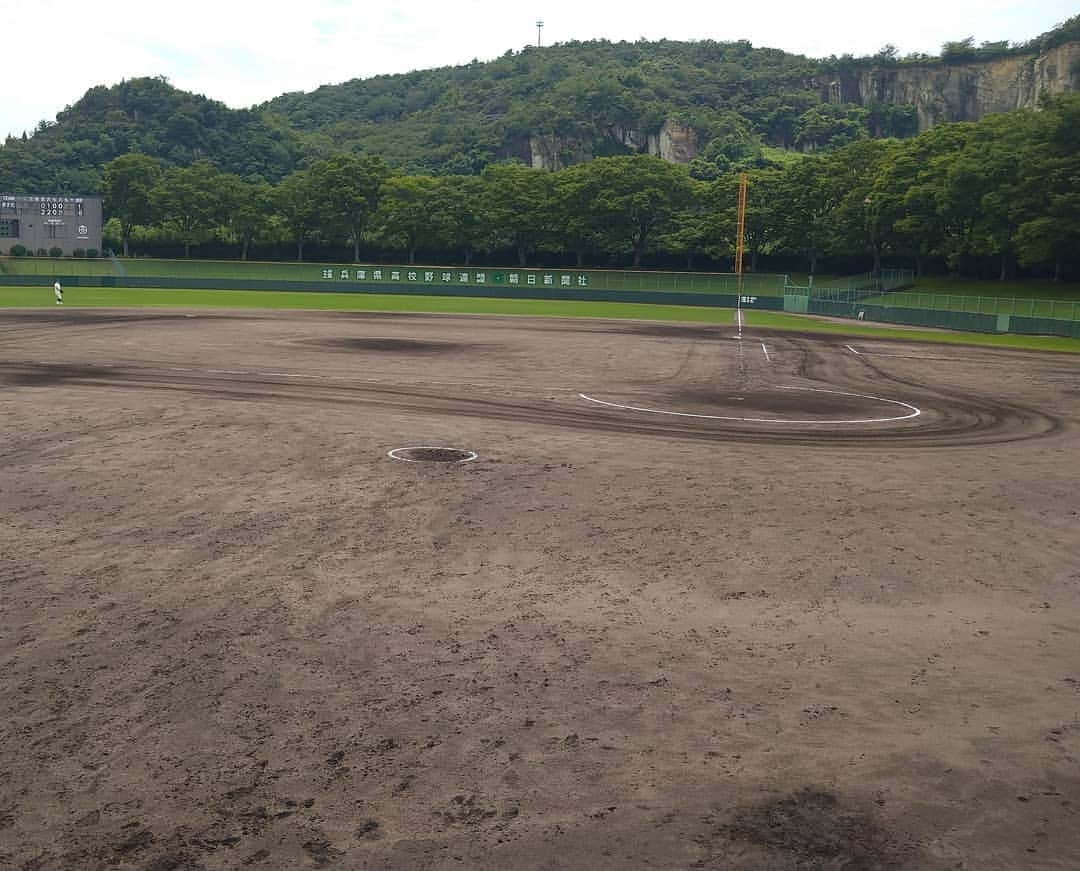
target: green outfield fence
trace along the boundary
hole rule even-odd
[[[857,277],[840,284],[831,280],[828,287],[785,286],[785,311],[908,325],[975,332],[1044,335],[1080,338],[1080,302],[1069,300],[1050,300],[927,293],[905,290],[913,281],[913,275],[907,270],[883,271],[880,281]]]
[[[1080,320],[1080,301],[1064,299],[1045,299],[965,295],[958,294],[903,291],[888,294],[880,303],[893,307],[940,310],[979,314],[1018,316],[1029,318],[1057,319],[1073,321]]]
[[[434,295],[436,288],[486,288],[527,289],[545,296],[549,290],[568,288],[656,293],[739,294],[740,285],[744,295],[783,297],[786,275],[746,273],[741,280],[735,274],[644,271],[639,270],[549,269],[494,267],[453,267],[430,265],[328,264],[229,261],[130,259],[87,259],[0,258],[0,283],[21,276],[36,276],[51,283],[54,277],[77,278],[95,276],[141,279],[182,279],[188,287],[192,279],[230,279],[242,281],[289,281],[312,285],[299,290],[358,291],[374,285],[384,286],[425,287]]]
[[[67,276],[63,281],[68,290],[81,287],[198,290],[220,290],[320,292],[485,298],[604,302],[616,302],[734,308],[739,301],[739,295],[696,292],[617,290],[583,287],[539,287],[499,285],[433,285],[392,283],[324,284],[303,281],[212,278],[165,278],[98,276]],[[783,307],[783,296],[749,294],[744,292],[741,303],[743,308],[780,311]],[[0,286],[42,286],[41,277],[0,275]],[[77,291],[68,294],[70,302],[77,304]]]
[[[0,257],[0,286],[49,286],[56,277],[69,286],[225,290],[331,292],[643,303],[778,310],[881,322],[970,331],[1080,337],[1080,302],[911,292],[914,276],[910,270],[890,269],[828,281],[828,285],[792,285],[784,275],[760,274],[685,273],[624,270],[511,268],[249,262],[243,261],[163,260],[137,258],[62,259]]]

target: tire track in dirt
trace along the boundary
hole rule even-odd
[[[879,372],[882,379],[908,387],[904,398],[932,410],[906,426],[886,429],[879,425],[834,429],[823,423],[788,427],[783,432],[768,424],[694,420],[672,421],[614,409],[576,407],[576,397],[557,400],[496,398],[400,384],[306,380],[301,385],[280,377],[256,374],[227,375],[134,368],[8,361],[0,363],[0,387],[66,387],[186,392],[222,400],[347,405],[390,408],[396,411],[471,417],[513,423],[672,438],[808,445],[945,447],[1016,441],[1055,434],[1065,426],[1062,421],[1038,410],[982,398],[943,395],[917,384],[896,380]],[[823,378],[821,359],[799,367],[813,382],[839,389],[857,389],[863,385]],[[831,373],[832,362],[823,364]]]

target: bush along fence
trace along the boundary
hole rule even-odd
[[[880,322],[976,332],[1045,335],[1080,338],[1080,302],[1068,300],[1042,300],[1027,298],[1004,298],[947,294],[919,293],[903,290],[912,284],[913,278],[907,270],[884,272],[879,284],[819,287],[786,285],[784,293],[784,311]]]

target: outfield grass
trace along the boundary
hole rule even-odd
[[[913,289],[915,292],[1005,298],[1080,300],[1080,283],[1072,282],[1053,282],[1042,280],[991,281],[985,280],[958,279],[943,277],[918,278]]]
[[[722,308],[643,304],[375,294],[134,289],[73,288],[66,293],[67,307],[112,307],[157,306],[195,308],[290,309],[516,315],[580,318],[638,319],[731,325],[734,311]],[[814,317],[756,310],[743,310],[746,326],[852,336],[1080,353],[1080,340],[1054,337],[1004,335],[883,328],[821,320]],[[48,307],[54,305],[51,289],[0,287],[0,307]]]
[[[731,324],[732,310],[723,308],[570,301],[349,293],[105,288],[72,288],[65,291],[65,305],[69,307],[86,306],[168,306],[197,308],[210,307],[253,309],[309,309],[316,310],[512,314],[547,316],[671,320]],[[0,287],[0,307],[55,305],[51,289]]]
[[[774,312],[750,310],[745,312],[744,324],[774,329],[808,331],[817,333],[867,337],[950,344],[978,345],[1020,349],[1080,353],[1080,339],[1051,336],[1036,336],[1009,334],[992,334],[895,328],[867,327],[841,322],[819,320],[815,317]]]

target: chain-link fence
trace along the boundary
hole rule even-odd
[[[882,271],[880,283],[867,283],[865,276],[855,276],[839,282],[831,280],[828,287],[788,285],[785,289],[785,311],[815,314],[882,322],[969,331],[1055,335],[1080,338],[1080,301],[920,292],[900,289],[910,286],[914,279],[909,270]]]
[[[785,294],[797,291],[811,297],[840,301],[851,301],[876,296],[902,288],[911,286],[914,282],[914,271],[907,269],[884,269],[878,274],[868,273],[838,278],[829,278],[827,284],[815,284],[812,275],[806,286],[786,285]]]

